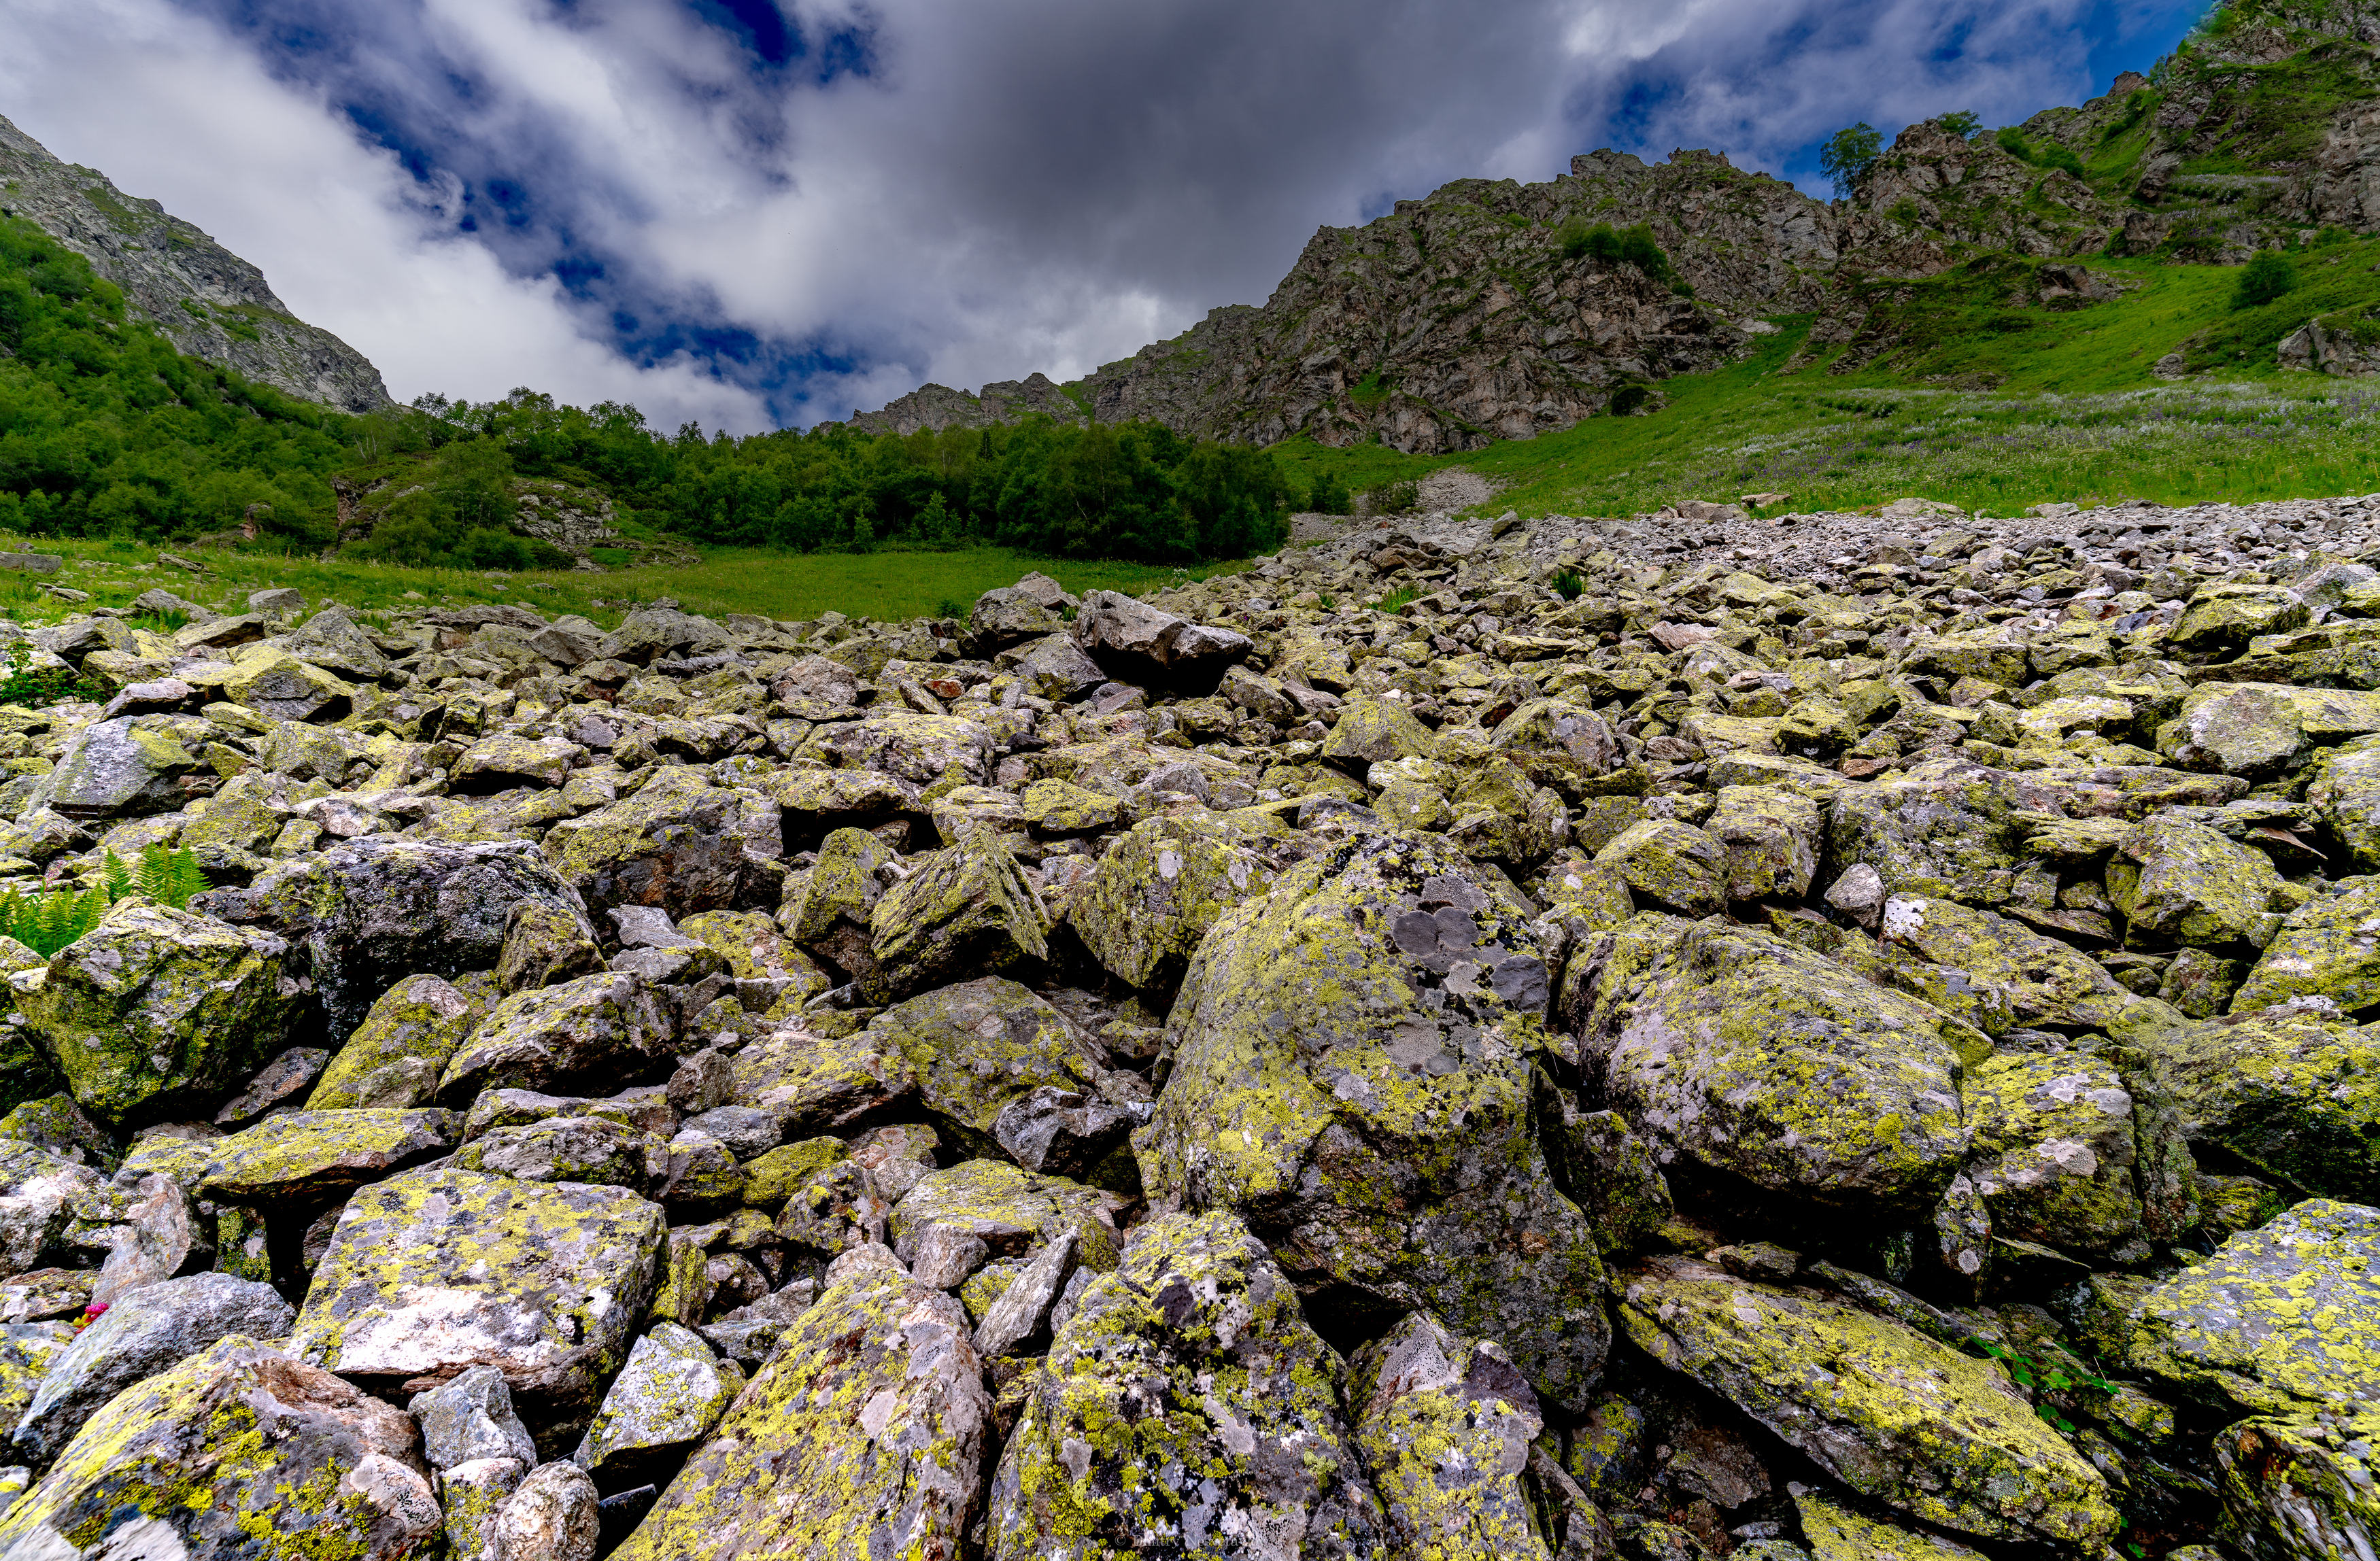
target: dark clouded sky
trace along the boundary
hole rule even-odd
[[[1216,304],[1262,301],[1318,224],[1356,223],[1459,175],[1549,179],[1573,152],[1609,144],[1653,157],[1708,146],[1817,192],[1815,142],[1858,118],[1885,129],[1961,107],[1997,125],[2101,91],[2118,69],[2144,68],[2196,18],[2204,0],[1530,0],[1460,5],[1399,0],[0,0],[0,111],[52,149],[186,216],[261,266],[291,306],[371,355],[401,399],[431,390],[481,399],[527,382],[570,400],[632,399],[662,427],[688,418],[740,430],[846,415],[931,380],[965,387],[1041,369],[1062,380],[1182,330]]]

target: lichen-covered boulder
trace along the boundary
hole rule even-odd
[[[1993,887],[2017,867],[2024,836],[2006,776],[1961,757],[1923,760],[1894,778],[1839,790],[1828,815],[1828,853],[1838,873],[1864,865],[1876,870],[1888,894],[1945,898],[1981,905],[2006,897]]]
[[[594,1561],[601,1536],[601,1494],[590,1476],[573,1463],[553,1460],[532,1469],[497,1507],[487,1524],[490,1561]]]
[[[929,785],[949,775],[979,785],[990,778],[991,758],[999,742],[989,728],[972,720],[892,708],[879,708],[860,720],[822,727],[812,734],[809,744],[835,768],[878,772],[918,785]]]
[[[1759,1561],[1799,1561],[1803,1555],[1820,1561],[1982,1561],[1982,1553],[1937,1533],[1891,1523],[1835,1500],[1821,1491],[1796,1482],[1788,1486],[1807,1549],[1787,1548],[1779,1542],[1753,1542],[1742,1548],[1747,1558],[1757,1555]]]
[[[27,811],[45,807],[67,818],[78,820],[140,817],[180,808],[188,798],[182,779],[199,768],[199,762],[165,726],[171,723],[164,717],[121,716],[91,723],[75,733],[51,772],[43,778]]]
[[[1246,657],[1254,647],[1247,637],[1234,630],[1192,623],[1114,591],[1094,590],[1085,593],[1072,633],[1076,643],[1117,680],[1197,696],[1212,694],[1226,671]]]
[[[476,1364],[494,1365],[517,1395],[558,1410],[590,1410],[622,1361],[652,1291],[666,1225],[662,1207],[623,1189],[582,1184],[542,1184],[444,1168],[405,1172],[356,1192],[339,1216],[292,1334],[292,1352],[346,1376],[394,1381],[412,1391],[432,1386]]]
[[[323,1110],[371,1107],[410,1107],[432,1099],[448,1060],[482,1020],[487,1005],[479,992],[459,987],[434,974],[405,976],[382,995],[331,1060],[308,1100],[308,1109]]]
[[[1132,1175],[1125,1134],[1148,1117],[1148,1086],[1135,1075],[1114,1069],[1098,1041],[1026,987],[999,977],[987,977],[929,992],[887,1010],[871,1023],[886,1047],[905,1056],[918,1081],[919,1101],[963,1151],[973,1156],[1004,1156],[1028,1169],[1106,1183]],[[1122,1154],[1123,1167],[1106,1164]]]
[[[1665,1257],[1627,1277],[1619,1315],[1631,1338],[1656,1360],[1729,1399],[1855,1491],[1930,1523],[1985,1538],[2093,1549],[2110,1541],[2122,1523],[2100,1473],[2031,1410],[1994,1362],[1976,1359],[1825,1292],[1746,1281],[1700,1259]]]
[[[2286,1184],[2330,1196],[2380,1202],[2380,1029],[2350,1026],[2325,1013],[2284,1008],[2153,1033],[2143,1040],[2161,1089],[2170,1096],[2191,1143],[2212,1145]]]
[[[289,948],[281,938],[135,898],[117,902],[95,928],[55,954],[43,969],[20,972],[10,979],[27,1023],[56,1064],[79,1107],[112,1124],[136,1123],[209,1107],[285,1044],[298,991],[285,961]]]
[[[2044,936],[2010,918],[1939,898],[1896,897],[1886,900],[1877,926],[1888,974],[1898,986],[1992,1035],[2019,1028],[2098,1029],[2109,1026],[2138,1001],[2100,963],[2066,943]]]
[[[1543,1561],[1549,1554],[1535,1531],[1522,1479],[1532,1442],[1544,1426],[1536,1398],[1503,1349],[1491,1341],[1458,1339],[1428,1314],[1416,1312],[1351,1361],[1356,1438],[1396,1543],[1412,1555],[1494,1555],[1514,1561]]]
[[[2303,1202],[2258,1229],[2234,1234],[2213,1254],[2152,1289],[2139,1304],[2130,1351],[2131,1364],[2193,1396],[2257,1414],[2294,1417],[2380,1400],[2380,1364],[2372,1343],[2380,1334],[2380,1208],[2324,1199]]]
[[[471,1461],[489,1458],[510,1458],[532,1466],[537,1457],[532,1436],[515,1412],[508,1386],[502,1373],[491,1366],[474,1366],[443,1385],[412,1396],[407,1407],[420,1427],[425,1457],[432,1466],[443,1471]]]
[[[1499,754],[1464,764],[1459,770],[1449,802],[1450,820],[1442,831],[1475,860],[1501,864],[1514,872],[1529,872],[1571,839],[1568,814],[1558,793],[1532,782],[1519,767]]]
[[[102,1173],[79,1160],[19,1141],[0,1141],[0,1265],[18,1275],[40,1267],[45,1255],[57,1246],[80,1206],[105,1185]]]
[[[963,1309],[955,1299],[882,1267],[861,1267],[831,1287],[784,1331],[779,1349],[614,1555],[616,1561],[674,1561],[696,1555],[729,1561],[797,1555],[826,1561],[871,1561],[892,1555],[921,1561],[957,1561],[978,1508],[991,1404]]]
[[[1730,901],[1801,900],[1807,892],[1815,869],[1817,849],[1823,843],[1825,811],[1816,801],[1768,785],[1722,787],[1706,830],[1720,843],[1725,854],[1724,882]]]
[[[533,1181],[601,1183],[643,1191],[651,1180],[654,1169],[652,1154],[661,1142],[622,1123],[597,1117],[565,1116],[496,1129],[463,1145],[453,1159],[456,1168]]]
[[[18,1456],[37,1468],[55,1460],[95,1412],[124,1390],[163,1372],[229,1335],[282,1337],[294,1317],[290,1304],[268,1285],[209,1272],[150,1286],[120,1298],[54,1360],[13,1435],[11,1446]]]
[[[231,922],[261,924],[286,937],[300,956],[294,973],[310,977],[322,1005],[327,1032],[334,1039],[349,1036],[384,992],[407,974],[427,974],[448,978],[496,966],[516,905],[536,899],[584,922],[584,907],[531,845],[519,841],[459,845],[366,835],[275,868],[245,889],[221,889],[203,897],[202,908]]]
[[[2232,1011],[2244,1014],[2301,997],[2326,998],[2341,1010],[2356,1011],[2380,1003],[2380,876],[2343,878],[2286,915],[2278,930],[2232,997]]]
[[[241,1132],[201,1142],[191,1162],[196,1180],[191,1191],[204,1198],[244,1204],[274,1205],[287,1201],[312,1203],[335,1196],[453,1147],[460,1136],[460,1120],[454,1112],[438,1109],[359,1108],[277,1112]]]
[[[877,967],[868,981],[885,998],[897,998],[973,975],[1018,974],[1039,968],[1049,958],[1050,916],[1001,834],[981,829],[928,858],[909,877],[883,895],[870,914],[871,950]]]
[[[1090,877],[1068,902],[1067,917],[1091,955],[1125,985],[1143,990],[1172,991],[1195,948],[1219,916],[1232,906],[1269,890],[1278,877],[1232,819],[1194,813],[1146,819],[1111,842]]]
[[[1113,1267],[1119,1241],[1113,1216],[1125,1201],[1116,1194],[1051,1176],[1037,1175],[1000,1160],[976,1159],[929,1173],[915,1183],[894,1204],[886,1230],[894,1252],[920,1281],[941,1289],[956,1285],[990,1258],[1025,1255],[1065,1233],[1072,1233],[1083,1265],[1099,1271]]]
[[[1357,696],[1346,702],[1321,749],[1323,758],[1360,766],[1404,758],[1437,758],[1439,750],[1437,735],[1398,700]]]
[[[1972,1156],[1964,1174],[1988,1212],[1993,1235],[2041,1243],[2089,1259],[2139,1260],[2148,1255],[2147,1240],[2174,1241],[2193,1223],[2192,1167],[2177,1121],[2136,1098],[2108,1061],[2084,1053],[1996,1055],[1968,1071],[1963,1085],[1966,1114],[1973,1133]]]
[[[782,853],[782,821],[775,805],[713,783],[703,769],[675,765],[662,768],[636,793],[595,811],[556,823],[540,842],[553,867],[596,915],[625,905],[652,906],[678,918],[703,910],[733,908],[769,876],[758,865]]]
[[[1052,778],[1035,780],[1026,787],[1020,798],[1020,817],[1035,834],[1043,838],[1062,838],[1095,834],[1112,829],[1122,817],[1123,805],[1119,798]]]
[[[1965,1155],[1969,1135],[1960,1099],[1961,1053],[1988,1050],[1981,1033],[1912,998],[1872,985],[1843,966],[1756,930],[1642,916],[1619,930],[1579,1022],[1585,1094],[1617,1109],[1664,1146],[1774,1192],[1849,1210],[1912,1210],[1929,1205],[1943,1192]]]
[[[575,758],[585,751],[563,736],[535,738],[517,733],[497,733],[474,741],[453,764],[450,780],[457,793],[479,794],[526,785],[558,786],[567,778]]]
[[[1621,743],[1607,720],[1590,708],[1560,698],[1524,702],[1496,727],[1490,744],[1496,752],[1518,766],[1531,782],[1551,788],[1571,803],[1617,790],[1642,790],[1645,782],[1641,768],[1630,767]]]
[[[1645,818],[1633,823],[1597,852],[1595,864],[1618,875],[1635,893],[1653,905],[1688,915],[1710,914],[1723,909],[1728,896],[1729,855],[1724,843],[1705,830],[1675,818]]]
[[[2245,1419],[2216,1434],[2214,1443],[2222,1502],[2232,1529],[2243,1538],[2249,1555],[2298,1561],[2326,1561],[2374,1553],[2380,1535],[2380,1411],[2369,1400],[2322,1418]]]
[[[553,986],[518,992],[498,1003],[451,1056],[438,1083],[440,1096],[462,1106],[488,1089],[516,1088],[550,1093],[583,1083],[627,1083],[668,1061],[675,1047],[674,1022],[651,988],[632,973],[606,971]]]
[[[2319,811],[2364,871],[2380,871],[2380,734],[2360,737],[2319,754],[2311,765],[2304,794],[2307,805]]]
[[[1588,1297],[1599,1279],[1599,1254],[1583,1213],[1556,1187],[1533,1132],[1531,1105],[1538,1059],[1546,1054],[1547,964],[1525,903],[1500,897],[1476,866],[1432,836],[1366,836],[1327,850],[1220,919],[1192,959],[1168,1026],[1176,1061],[1149,1125],[1135,1134],[1144,1187],[1181,1191],[1189,1208],[1228,1208],[1246,1219],[1300,1284],[1378,1311],[1430,1309],[1454,1327],[1513,1340],[1514,1358],[1541,1392],[1568,1404],[1595,1380],[1609,1326]]]
[[[1384,1554],[1391,1534],[1341,1407],[1344,1367],[1305,1322],[1290,1281],[1237,1218],[1216,1213],[1164,1217],[1141,1228],[1118,1271],[1094,1278],[1076,1301],[1041,1370],[1029,1378],[1023,1411],[1003,1452],[992,1490],[987,1530],[992,1561],[1079,1561],[1141,1555],[1293,1555],[1306,1561],[1356,1561]]]
[[[733,1099],[735,1104],[775,1111],[783,1119],[789,1137],[847,1128],[916,1094],[917,1076],[905,1055],[892,1047],[886,1035],[871,1028],[843,1035],[820,1035],[795,1021],[746,1046],[735,1058],[731,1073]]]
[[[891,869],[899,864],[899,855],[875,835],[864,829],[844,827],[827,834],[818,848],[816,863],[789,889],[791,894],[779,917],[787,936],[835,964],[849,980],[864,979],[876,969],[868,922],[882,894]]]
[[[2140,825],[2121,845],[2121,855],[2137,865],[2137,873],[2109,873],[2110,898],[2134,931],[2185,944],[2217,945],[2243,941],[2255,931],[2280,885],[2280,876],[2264,853],[2237,843],[2210,827],[2157,817]]]
[[[65,1321],[0,1322],[0,1424],[16,1425],[30,1406],[39,1385],[63,1350],[79,1336],[73,1326]]]
[[[536,986],[554,985],[603,968],[604,960],[588,922],[573,908],[539,901],[525,901],[516,906],[509,921],[494,971],[496,989],[506,994]]]
[[[2184,770],[2216,771],[2257,781],[2289,768],[2309,746],[2338,743],[2346,738],[2380,732],[2380,695],[2354,690],[2254,683],[2207,683],[2193,689],[2183,701],[2176,717],[2157,729],[2156,750]]]
[[[743,1369],[733,1361],[721,1361],[698,1335],[679,1325],[662,1322],[637,1340],[626,1363],[612,1385],[572,1459],[605,1482],[618,1487],[636,1483],[637,1475],[704,1438],[747,1384]]]
[[[441,1531],[441,1509],[420,1458],[413,1425],[404,1412],[323,1372],[240,1335],[220,1339],[108,1402],[88,1423],[43,1481],[0,1517],[0,1554],[75,1561],[129,1561],[130,1556],[254,1556],[311,1561],[406,1561],[423,1553]]]

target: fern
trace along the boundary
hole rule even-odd
[[[193,853],[153,843],[142,850],[136,867],[108,850],[97,881],[85,889],[61,889],[25,895],[12,889],[0,895],[0,931],[47,959],[94,928],[115,902],[134,892],[176,909],[186,908],[190,898],[211,887]]]
[[[132,876],[131,882],[143,895],[176,909],[186,908],[190,898],[211,887],[192,853],[188,849],[170,851],[163,845],[154,843],[145,848],[138,872]]]

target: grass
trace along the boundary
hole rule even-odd
[[[1374,444],[1339,451],[1300,438],[1276,448],[1305,481],[1328,469],[1359,490],[1460,465],[1501,485],[1485,509],[1532,515],[1643,514],[1682,498],[1730,499],[1747,491],[1787,491],[1791,510],[1853,509],[1913,495],[2006,515],[2044,502],[2095,502],[2132,497],[2175,503],[2380,491],[2380,385],[2277,370],[2272,345],[2310,317],[2380,301],[2380,241],[2364,240],[2299,252],[2299,287],[2273,304],[2234,313],[2228,306],[2240,268],[2090,258],[2089,269],[2132,284],[2119,298],[2069,311],[2012,306],[2008,298],[2033,282],[2033,262],[1997,258],[1923,283],[1876,284],[1899,347],[1862,371],[1830,374],[1840,350],[1797,361],[1812,321],[1785,317],[1749,357],[1713,373],[1664,381],[1667,406],[1648,417],[1593,418],[1560,432],[1442,456],[1408,455]],[[2211,372],[2177,383],[2155,379],[2150,367],[2175,349]]]
[[[180,551],[209,568],[202,577],[152,563],[158,549],[128,541],[42,538],[29,545],[68,560],[59,575],[36,577],[0,570],[0,613],[18,622],[49,622],[95,606],[125,607],[142,592],[157,587],[219,611],[243,611],[248,593],[269,587],[294,587],[314,601],[327,597],[360,610],[515,602],[550,616],[574,611],[605,626],[615,625],[633,603],[669,597],[689,611],[710,614],[747,612],[785,620],[815,619],[829,611],[890,621],[937,613],[946,601],[970,604],[981,593],[1038,569],[1075,593],[1100,587],[1141,595],[1245,567],[1232,562],[1184,570],[1126,563],[1052,560],[992,546],[948,551],[796,554],[753,549],[701,549],[701,563],[687,568],[501,573],[431,569],[254,551]],[[91,593],[90,603],[69,605],[38,589],[42,578]],[[29,539],[0,538],[0,542],[25,547]]]

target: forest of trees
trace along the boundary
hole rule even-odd
[[[293,399],[176,351],[147,324],[128,320],[119,292],[21,218],[0,224],[0,532],[173,539],[226,530],[249,518],[262,546],[322,550],[337,538],[334,475],[395,476],[419,490],[395,507],[360,550],[398,563],[524,568],[540,561],[540,546],[509,533],[512,478],[552,478],[602,487],[637,524],[695,540],[806,551],[1002,544],[1049,555],[1190,562],[1246,556],[1279,547],[1292,508],[1347,509],[1344,488],[1295,489],[1278,460],[1262,450],[1184,439],[1151,423],[1076,428],[1037,419],[1011,426],[879,437],[840,424],[735,438],[686,426],[672,435],[650,429],[633,405],[572,407],[528,389],[478,405],[435,396],[356,418]]]

